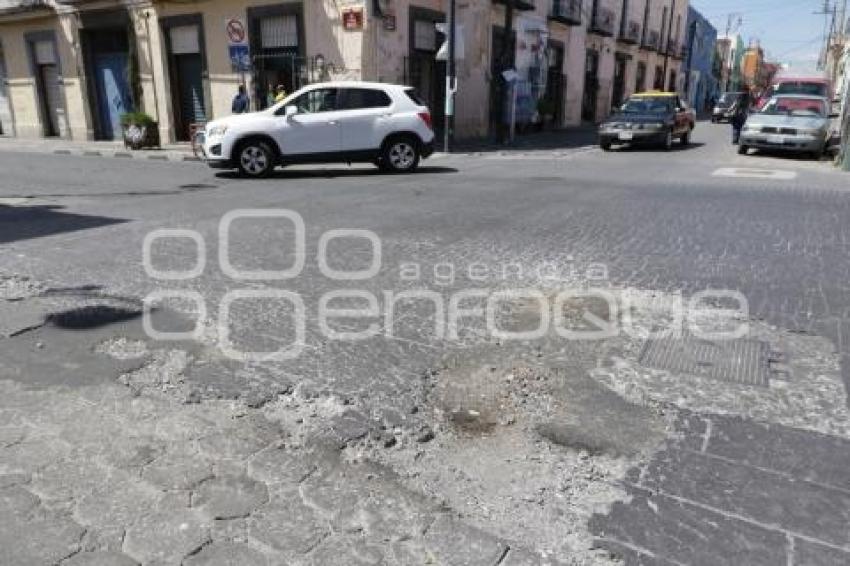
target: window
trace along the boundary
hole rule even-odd
[[[185,26],[177,26],[169,29],[171,51],[174,55],[191,54],[195,54],[200,53],[200,46],[198,25],[189,25]]]
[[[287,104],[287,106],[296,106],[299,113],[306,114],[313,113],[328,112],[337,110],[337,89],[331,89],[324,88],[309,91],[299,96]],[[284,114],[286,109],[282,108],[277,111],[278,114]]]
[[[437,37],[436,28],[434,22],[426,20],[416,20],[414,23],[414,49],[418,50],[433,51],[437,51]]]
[[[405,93],[409,99],[419,106],[423,106],[427,107],[428,105],[418,92],[414,89],[406,89]]]
[[[298,24],[296,16],[288,15],[290,16],[280,16],[265,18],[260,21],[260,26],[261,44],[263,48],[289,48],[298,46]]]
[[[351,88],[341,90],[341,103],[340,108],[347,110],[378,108],[385,108],[391,106],[392,102],[390,98],[384,91],[380,90],[360,88]]]

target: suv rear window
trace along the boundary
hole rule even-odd
[[[341,109],[346,110],[377,108],[384,108],[392,105],[392,99],[382,90],[359,88],[342,89],[342,98]]]
[[[420,106],[427,107],[428,105],[415,89],[408,89],[404,91],[407,96],[411,101]]]

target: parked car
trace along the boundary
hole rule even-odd
[[[208,164],[213,168],[237,169],[247,177],[266,177],[279,165],[338,162],[370,162],[389,172],[413,172],[418,166],[421,159],[429,157],[434,151],[434,134],[430,110],[410,87],[378,83],[352,82],[337,82],[311,85],[298,91],[266,110],[253,113],[234,115],[207,123],[203,136],[203,153]]]
[[[779,95],[770,99],[761,110],[749,116],[743,128],[739,142],[739,154],[747,154],[750,148],[765,149],[775,149],[807,154],[817,159],[824,153],[830,134],[830,100],[824,97],[800,95]]]
[[[726,92],[721,95],[712,111],[712,123],[719,123],[725,121],[730,121],[737,111],[740,104],[747,104],[749,99],[748,93],[744,92]]]
[[[675,139],[679,139],[683,145],[688,145],[696,122],[696,114],[674,93],[652,91],[633,95],[599,127],[599,142],[602,149],[608,152],[614,144],[643,144],[658,145],[670,150]]]

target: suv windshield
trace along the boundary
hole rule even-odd
[[[664,97],[657,97],[653,98],[647,97],[633,98],[626,101],[621,108],[621,112],[628,114],[664,114],[672,112],[674,104],[672,98]]]
[[[817,99],[807,99],[778,97],[770,100],[761,111],[761,114],[770,115],[783,115],[813,117],[824,117],[826,113],[824,101]]]

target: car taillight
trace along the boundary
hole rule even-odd
[[[431,114],[428,112],[420,112],[418,115],[422,121],[426,124],[429,129],[433,130],[433,124]]]

